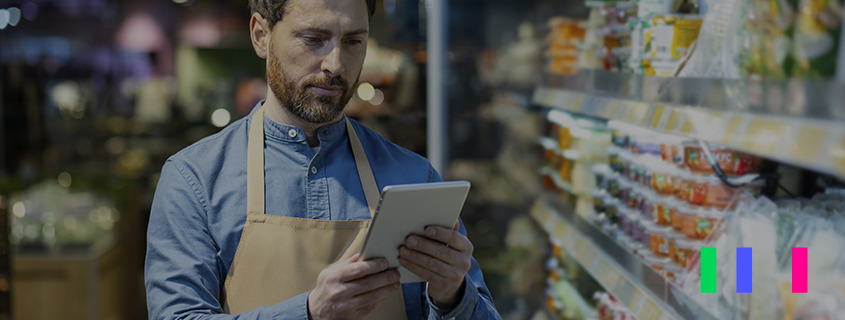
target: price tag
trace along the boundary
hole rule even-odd
[[[639,312],[637,314],[638,319],[660,319],[663,313],[661,309],[657,306],[655,302],[648,298],[646,298],[643,303]]]
[[[744,116],[737,114],[733,114],[729,115],[726,115],[728,118],[725,123],[723,133],[721,137],[716,140],[726,144],[730,144],[732,139],[738,136],[741,136],[740,131],[745,118]]]
[[[790,126],[786,120],[770,118],[756,117],[750,121],[748,129],[745,134],[744,144],[741,147],[763,155],[773,155],[782,144],[785,134],[789,133]]]
[[[533,206],[531,210],[531,214],[537,222],[542,224],[543,221],[545,221],[550,213],[544,202],[541,200],[537,200]]]
[[[811,121],[801,127],[791,141],[791,146],[788,150],[788,157],[807,163],[811,163],[815,161],[815,159],[821,156],[822,141],[825,141],[828,135],[828,131],[825,129],[827,126],[816,124],[814,125]]]
[[[830,160],[831,167],[835,169],[840,177],[845,177],[845,134],[840,133],[838,138],[833,145],[833,147],[830,152],[831,159]]]
[[[590,268],[597,254],[596,250],[585,240],[580,238],[576,240],[574,248],[574,255],[577,260],[586,268]]]
[[[569,233],[570,228],[566,222],[560,222],[562,223],[558,223],[554,229],[553,233],[557,239],[562,239],[560,240],[566,239]]]
[[[677,108],[671,108],[671,109],[666,116],[666,121],[662,128],[664,131],[671,132],[676,132],[678,129],[680,123],[679,120],[682,114],[682,112]]]
[[[550,90],[549,93],[551,105],[552,107],[566,109],[566,106],[571,98],[572,100],[572,95],[566,91],[562,90]]]
[[[543,228],[548,232],[553,235],[553,232],[560,219],[559,218],[555,213],[551,212],[546,218],[543,224]]]
[[[667,107],[661,104],[656,104],[651,108],[651,112],[649,116],[647,121],[650,128],[658,130],[662,129],[661,124],[665,124],[665,117],[668,117],[669,112],[665,112]]]

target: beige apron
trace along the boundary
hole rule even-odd
[[[247,174],[247,216],[240,242],[224,285],[223,309],[230,314],[248,312],[262,305],[272,305],[305,292],[314,288],[319,273],[327,267],[349,258],[361,250],[371,220],[341,221],[317,220],[270,215],[264,214],[264,139],[263,120],[264,110],[262,105],[253,115],[249,132]],[[356,133],[347,118],[346,125],[356,164],[370,211],[372,216],[379,197],[378,189],[370,166]],[[370,314],[366,319],[407,319],[401,290],[387,298],[384,303]]]

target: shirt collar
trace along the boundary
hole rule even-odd
[[[304,142],[305,138],[304,131],[297,127],[279,123],[268,118],[265,112],[264,121],[264,132],[265,136],[284,141],[295,142]],[[326,142],[333,142],[345,136],[346,132],[345,119],[345,114],[340,121],[320,127],[317,131],[318,138],[321,143]],[[251,113],[256,111],[264,102],[264,99],[256,105]]]

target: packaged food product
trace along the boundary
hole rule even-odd
[[[708,148],[722,171],[728,175],[743,175],[755,173],[759,173],[762,162],[762,158],[719,146],[708,144]],[[684,163],[689,170],[695,173],[715,173],[707,160],[705,152],[697,141],[688,141],[684,143]]]
[[[660,226],[650,221],[644,225],[646,229],[645,231],[649,241],[648,241],[650,250],[656,255],[662,257],[668,257],[669,253],[668,240],[667,242],[666,234],[670,232],[672,228],[668,227]]]
[[[716,209],[709,209],[701,207],[685,206],[678,209],[680,220],[681,218],[681,232],[691,239],[704,239],[716,228],[717,224],[721,222],[724,216],[724,211]]]
[[[689,193],[691,189],[691,185],[693,178],[692,174],[687,170],[678,170],[673,180],[674,185],[673,189],[673,193],[676,198],[683,201],[687,201],[689,197]]]
[[[647,241],[645,235],[645,225],[643,224],[650,221],[638,215],[628,217],[631,218],[631,238],[645,247],[647,245]]]
[[[601,189],[595,189],[590,192],[590,196],[592,200],[594,212],[597,214],[604,212],[604,199],[606,195],[605,191]]]
[[[681,277],[683,272],[683,268],[674,261],[670,259],[671,261],[665,263],[663,268],[664,274],[668,280],[674,283]]]
[[[619,156],[620,150],[617,146],[611,146],[606,149],[609,161],[609,165],[613,172],[620,174],[624,174],[625,170],[625,165],[623,161]]]
[[[646,64],[644,66],[645,74],[654,76],[663,77],[673,77],[676,75],[678,67],[680,62],[672,60],[651,60]]]
[[[663,60],[680,59],[685,55],[687,50],[697,38],[702,25],[702,21],[700,17],[680,15],[663,15],[655,16],[651,21],[651,27],[644,31],[651,37],[650,41],[651,49],[649,53],[650,58],[656,60]]]
[[[684,203],[670,196],[658,196],[655,200],[655,212],[656,220],[659,225],[668,226],[672,227],[673,223],[673,218],[677,213],[677,209]]]
[[[800,0],[798,14],[793,43],[793,51],[796,61],[794,75],[802,77],[827,78],[834,76],[836,69],[837,50],[841,50],[842,44],[838,41],[842,27],[843,13],[842,1],[834,0]]]
[[[645,263],[650,267],[655,270],[660,274],[665,275],[664,271],[664,267],[667,263],[671,263],[671,261],[668,257],[664,257],[652,254],[650,253],[643,254],[642,258]]]
[[[659,194],[664,195],[673,195],[675,184],[674,180],[677,175],[677,169],[673,166],[667,164],[656,160],[651,165],[651,175],[650,184],[653,190]]]
[[[606,217],[609,221],[613,223],[617,222],[618,206],[618,200],[610,195],[606,195],[603,200],[604,213]]]
[[[611,173],[611,174],[607,175],[605,179],[606,183],[606,189],[608,193],[609,194],[615,197],[619,197],[620,195],[620,187],[619,180],[623,178],[615,174]]]
[[[631,191],[633,187],[632,183],[624,177],[619,177],[618,181],[619,185],[619,199],[620,203],[627,207],[631,207],[630,200]]]
[[[606,188],[606,179],[611,173],[610,167],[606,164],[600,163],[601,164],[596,164],[591,167],[591,171],[592,171],[595,178],[595,184],[597,188]]]
[[[611,134],[612,144],[618,148],[627,149],[628,147],[629,136],[618,128],[612,128],[611,130]]]
[[[676,165],[676,166],[681,167],[683,166],[684,162],[682,151],[683,151],[683,144],[682,138],[670,136],[665,136],[661,143],[661,158],[664,162]]]
[[[734,197],[744,190],[748,191],[753,195],[758,196],[765,182],[761,180],[754,181],[745,185],[741,188],[733,188],[725,184],[716,175],[693,175],[688,185],[689,189],[686,201],[691,205],[723,209],[733,206]]]
[[[655,203],[657,196],[651,189],[640,186],[638,194],[639,203],[638,207],[643,216],[644,217],[651,221],[656,221],[655,208]]]
[[[668,248],[669,254],[670,259],[671,259],[677,263],[677,241],[686,239],[685,235],[676,231],[672,229],[665,234],[665,236]]]
[[[697,264],[701,248],[704,246],[702,241],[687,239],[680,239],[675,242],[676,255],[677,259],[676,261],[681,267],[685,269],[693,265]]]

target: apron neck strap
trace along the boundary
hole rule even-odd
[[[262,105],[252,116],[249,130],[247,155],[248,157],[247,168],[247,215],[264,214],[265,193],[264,186],[264,125],[263,121],[264,109]],[[372,217],[378,204],[380,193],[364,149],[348,117],[344,116],[348,134],[357,169],[370,213]]]

